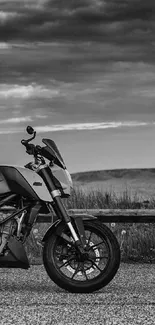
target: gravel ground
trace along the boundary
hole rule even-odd
[[[126,264],[122,263],[117,274],[110,284],[95,293],[89,294],[71,294],[63,290],[53,283],[47,275],[42,265],[36,266],[31,266],[30,270],[10,269],[0,269],[0,276],[1,280],[0,289],[0,325],[18,324],[23,325],[32,324],[51,325],[49,324],[69,325],[73,324],[90,325],[103,325],[140,324],[151,325],[155,324],[155,265],[151,264]]]

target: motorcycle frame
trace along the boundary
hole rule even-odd
[[[1,208],[4,204],[8,203],[13,199],[17,198],[18,200],[19,195],[17,194],[10,194],[0,202],[0,212],[2,211],[13,212],[12,214],[5,218],[5,220],[0,221],[0,225],[4,224],[9,220],[10,220],[19,215],[25,212],[24,218],[21,216],[18,222],[26,223],[26,237],[23,239],[26,239],[30,233],[31,230],[33,226],[37,220],[39,214],[39,210],[40,210],[42,206],[42,202],[40,201],[33,201],[20,209],[12,208],[4,208],[6,209]],[[83,219],[95,219],[97,218],[93,216],[83,215],[72,215],[70,216],[74,226],[75,226],[77,231],[80,235],[80,238],[83,246],[86,244],[83,224]],[[56,215],[52,214],[52,203],[47,203],[48,210],[50,211],[50,215],[52,218],[50,217],[50,222],[47,222],[51,224],[51,225],[47,232],[49,235],[49,231],[52,227],[57,221],[61,222],[62,220],[62,216],[60,219],[60,215]],[[43,214],[45,222],[46,224],[46,219],[49,214]],[[45,237],[49,236],[45,234],[43,240],[44,243]]]
[[[2,221],[1,220],[0,225],[5,224],[7,221],[12,219],[17,216],[21,215],[21,216],[17,221],[18,225],[18,227],[20,223],[20,232],[21,230],[21,224],[25,223],[26,227],[26,231],[24,235],[24,238],[22,242],[24,243],[26,239],[29,235],[31,231],[33,226],[37,220],[39,214],[39,210],[40,210],[42,206],[42,202],[40,201],[33,201],[29,204],[28,204],[20,209],[12,208],[7,209],[8,212],[14,210],[15,210],[12,214],[5,218],[6,219]],[[68,217],[70,217],[73,225],[75,229],[80,236],[80,241],[83,247],[84,246],[86,245],[85,233],[84,230],[83,219],[95,219],[97,218],[93,216],[73,215],[72,215]],[[54,212],[52,216],[52,203],[47,203],[48,210],[50,211],[52,217],[50,223],[51,224],[49,228],[45,234],[42,240],[43,244],[47,237],[53,233],[53,229],[55,229],[55,224],[56,226],[57,222],[62,222],[62,218],[63,217],[58,214],[54,215]],[[18,200],[19,195],[15,194],[11,194],[4,199],[0,202],[0,211],[2,211],[1,207],[13,199],[17,198]],[[45,224],[46,222],[46,214],[44,214]],[[24,217],[22,214],[25,212]],[[21,234],[19,233],[17,237]]]
[[[33,225],[35,222],[37,218],[37,215],[42,205],[43,204],[39,201],[32,201],[32,202],[23,207],[19,209],[13,208],[8,208],[7,210],[8,212],[15,211],[10,215],[4,219],[5,220],[0,221],[0,225],[4,224],[9,220],[10,220],[19,215],[23,212],[27,213],[26,214],[24,219],[26,219],[27,232],[26,235],[28,236],[31,230]],[[20,196],[17,194],[13,194],[9,195],[0,202],[0,208],[5,204],[12,200],[13,199],[17,198]],[[3,209],[0,209],[0,211],[3,211]]]

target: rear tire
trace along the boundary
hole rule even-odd
[[[117,239],[109,228],[97,221],[84,220],[84,226],[88,244],[88,257],[84,262],[78,259],[76,248],[69,244],[61,237],[57,234],[65,233],[70,237],[70,233],[67,226],[63,223],[61,223],[56,226],[56,230],[45,242],[43,250],[43,263],[49,277],[60,287],[70,292],[77,293],[90,293],[100,289],[108,284],[114,277],[120,265],[120,248]],[[92,278],[93,272],[96,273],[94,278]],[[99,242],[95,242],[99,238]]]

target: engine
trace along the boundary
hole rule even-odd
[[[4,249],[6,248],[6,245],[11,235],[13,235],[15,231],[17,228],[17,221],[14,219],[10,219],[12,220],[9,220],[5,222],[1,225],[0,226],[0,255],[3,254]],[[9,215],[5,214],[5,216],[3,213],[3,218],[1,215],[0,217],[0,221],[6,220],[4,219]]]

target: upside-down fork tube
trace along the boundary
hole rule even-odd
[[[83,246],[84,247],[86,247],[87,244],[86,239],[84,227],[83,220],[81,217],[77,217],[73,219],[76,226],[76,228],[78,232],[79,235],[80,233],[80,239]]]
[[[60,197],[58,196],[57,196],[53,198],[54,204],[52,205],[55,212],[58,216],[60,219],[65,221],[73,237],[73,238],[77,245],[83,245],[83,241],[81,241],[81,233],[77,230],[80,230],[80,228],[76,230],[78,231],[76,232],[72,223],[71,220],[70,216],[69,216],[65,207],[62,202]]]
[[[77,229],[77,231],[75,230],[70,217],[68,214],[66,209],[62,202],[61,198],[61,194],[59,192],[56,188],[54,184],[53,177],[53,175],[50,168],[47,165],[45,168],[41,168],[41,170],[37,173],[41,176],[45,183],[50,193],[53,200],[52,206],[57,215],[59,219],[64,220],[68,227],[70,231],[77,246],[83,246],[84,241],[86,240],[84,232],[82,230],[82,235],[80,231],[81,228]],[[82,241],[81,238],[81,234],[82,236]]]
[[[53,179],[53,175],[50,168],[48,167],[44,167],[46,168],[43,168],[37,173],[41,176],[45,183],[50,193],[53,200],[53,204],[52,205],[54,210],[60,219],[63,219],[67,223],[71,221],[71,220],[61,200],[59,192],[56,188],[52,180]]]

